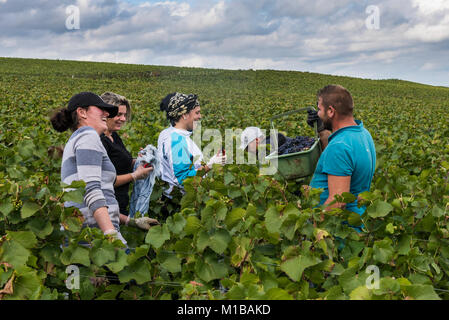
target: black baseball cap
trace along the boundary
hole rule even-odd
[[[68,104],[68,110],[71,112],[75,110],[79,107],[96,106],[107,111],[109,114],[108,118],[112,118],[116,116],[118,112],[118,107],[107,103],[103,101],[101,97],[94,93],[90,92],[81,92],[71,97],[71,98]]]

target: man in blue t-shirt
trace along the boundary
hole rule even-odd
[[[357,197],[361,193],[370,189],[372,179],[375,171],[376,155],[374,142],[369,132],[363,127],[363,123],[353,118],[353,99],[348,90],[341,86],[335,85],[330,85],[321,89],[317,94],[318,102],[318,116],[324,128],[333,132],[328,139],[328,144],[321,155],[310,184],[311,188],[321,188],[325,190],[320,197],[320,205],[327,205],[333,201],[336,194],[340,195],[345,192],[349,192]],[[353,203],[336,203],[328,206],[326,210],[334,208],[341,208],[363,215],[365,207],[358,208],[356,199]]]

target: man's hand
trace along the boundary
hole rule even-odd
[[[155,219],[154,219],[147,217],[142,217],[140,218],[135,219],[131,218],[127,219],[127,221],[126,225],[144,230],[149,230],[151,226],[161,224]]]
[[[324,126],[322,121],[318,115],[318,112],[314,110],[309,109],[308,111],[307,109],[308,114],[307,123],[309,126],[313,128],[314,126],[314,122],[317,122],[317,131],[320,132],[324,130]]]

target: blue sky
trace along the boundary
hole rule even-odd
[[[377,79],[395,78],[435,85],[449,86],[449,0],[340,0],[336,2],[325,0],[206,0],[184,1],[102,0],[0,0],[0,56],[34,58],[65,59],[232,69],[269,69],[305,71]],[[67,20],[71,17],[66,10],[71,5],[79,9],[80,28],[72,30],[67,29]]]

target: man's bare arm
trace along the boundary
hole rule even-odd
[[[327,205],[333,201],[336,194],[340,195],[345,192],[350,192],[350,188],[351,176],[340,176],[328,175],[328,184],[329,196],[327,200],[325,201],[324,205]],[[344,209],[346,204],[337,202],[329,206],[326,210],[330,210],[336,208]]]

